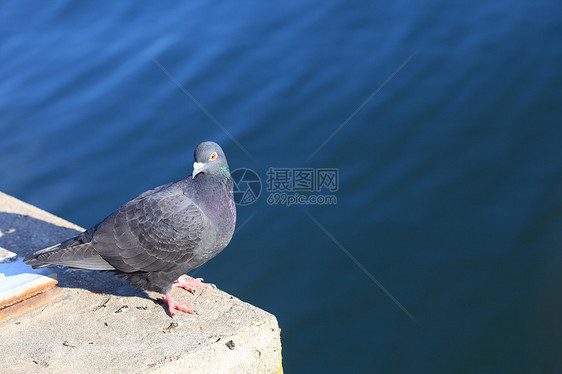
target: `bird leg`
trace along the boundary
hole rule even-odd
[[[167,303],[169,312],[172,317],[174,316],[173,310],[176,309],[190,314],[194,314],[197,312],[187,307],[193,305],[193,303],[191,302],[176,302],[172,297],[170,293],[171,292],[167,292],[163,298],[162,297],[163,302]]]
[[[208,283],[203,283],[203,278],[194,278],[188,279],[184,276],[180,276],[177,280],[172,286],[173,287],[180,287],[185,289],[193,294],[195,293],[195,287],[210,288],[215,288],[217,287],[213,285]]]

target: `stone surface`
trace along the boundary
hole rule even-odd
[[[196,301],[198,314],[192,315],[177,312],[175,318],[170,318],[161,304],[155,301],[160,295],[137,290],[109,273],[55,268],[59,283],[60,297],[33,310],[18,314],[0,322],[0,373],[31,373],[106,372],[135,373],[141,372],[172,373],[281,373],[281,354],[280,331],[274,316],[217,289],[200,289],[193,295],[182,289],[173,289],[173,295],[180,301]],[[0,246],[21,256],[71,237],[81,228],[0,192]]]

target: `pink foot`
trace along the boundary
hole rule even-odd
[[[176,302],[172,297],[170,293],[168,291],[162,299],[164,302],[168,304],[168,309],[171,317],[175,316],[174,315],[173,310],[176,309],[190,314],[194,314],[196,312],[193,310],[188,308],[188,306],[190,306],[194,304],[191,302]]]
[[[195,287],[209,288],[213,288],[213,285],[206,283],[202,283],[203,279],[201,278],[197,278],[187,279],[183,276],[180,276],[177,280],[172,286],[173,287],[179,287],[183,288],[192,293],[195,293]]]

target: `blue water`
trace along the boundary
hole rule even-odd
[[[0,6],[0,189],[87,228],[146,189],[189,175],[194,147],[202,140],[214,140],[224,147],[231,169],[252,168],[262,179],[262,194],[254,204],[238,207],[238,230],[227,250],[196,272],[228,292],[276,315],[282,328],[283,358],[285,372],[507,373],[562,372],[562,122],[562,4],[558,1],[336,1],[132,3],[97,2],[92,5],[65,0],[56,2],[4,2]],[[336,205],[268,205],[267,174],[268,168],[338,168],[339,185]]]

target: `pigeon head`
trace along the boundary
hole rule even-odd
[[[213,142],[207,141],[199,144],[194,151],[194,160],[192,178],[194,178],[199,174],[218,174],[222,173],[227,175],[230,175],[226,157],[221,147],[217,144]]]

